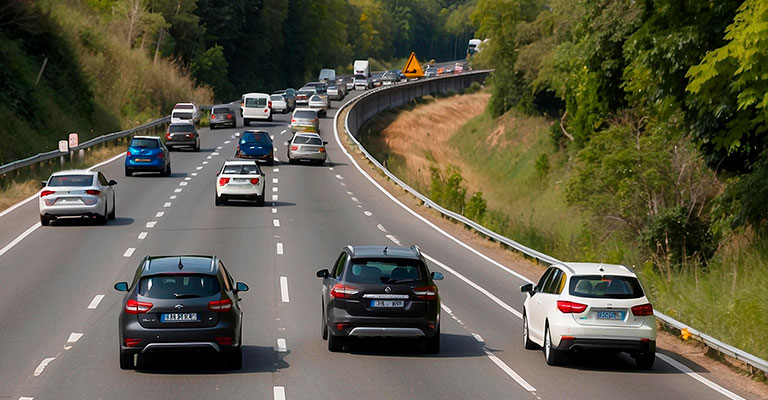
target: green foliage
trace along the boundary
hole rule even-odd
[[[430,166],[431,181],[429,192],[429,198],[446,208],[461,214],[464,212],[466,193],[467,189],[463,182],[463,178],[458,168],[454,165],[447,165],[444,175],[437,166]]]
[[[223,54],[223,47],[219,45],[215,45],[197,56],[190,68],[190,72],[198,81],[213,87],[216,98],[220,100],[225,101],[236,97],[233,86],[222,72],[227,70],[228,64]]]
[[[464,211],[464,215],[468,218],[475,221],[483,221],[485,217],[487,209],[487,202],[483,197],[482,192],[475,192],[467,203]]]
[[[541,153],[536,159],[534,167],[536,171],[539,178],[546,178],[549,174],[551,168],[550,163],[549,157],[547,153]]]
[[[752,227],[760,237],[764,237],[768,232],[768,177],[768,151],[765,151],[752,167],[752,173],[732,178],[725,190],[717,199],[715,203],[713,213],[718,220],[718,224],[715,227],[718,232],[728,233],[733,230],[742,231],[748,227]]]
[[[650,220],[641,236],[641,240],[650,252],[655,254],[661,260],[668,260],[678,266],[685,264],[690,260],[701,260],[705,261],[712,257],[716,249],[714,238],[709,231],[709,224],[698,217],[683,207],[671,207],[661,211]]]

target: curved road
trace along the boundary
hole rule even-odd
[[[734,387],[723,388],[704,369],[692,367],[709,386],[658,359],[652,371],[637,372],[630,357],[572,357],[566,367],[547,367],[541,352],[523,350],[519,312],[524,297],[516,288],[525,281],[509,270],[441,233],[394,202],[360,173],[339,147],[332,130],[334,108],[321,123],[321,132],[328,144],[329,162],[322,167],[281,163],[265,168],[267,205],[262,208],[246,204],[213,205],[215,175],[223,160],[234,155],[237,129],[201,130],[201,152],[172,152],[172,176],[139,175],[123,177],[122,157],[98,167],[108,178],[117,180],[117,219],[102,227],[79,220],[56,221],[49,227],[38,227],[37,201],[30,201],[0,216],[0,354],[0,399],[192,399],[229,398],[268,399],[617,399],[715,399],[749,397]],[[155,357],[136,371],[121,371],[118,366],[117,317],[123,295],[111,289],[115,282],[130,279],[144,254],[218,254],[237,280],[248,282],[251,290],[242,294],[244,313],[244,368],[239,371],[223,371],[216,358],[193,354]],[[320,283],[314,272],[330,266],[344,244],[419,244],[431,262],[430,269],[447,275],[439,284],[443,301],[441,353],[427,356],[411,341],[377,340],[353,342],[344,353],[330,353],[320,335]],[[255,123],[251,125],[274,134],[278,160],[284,161],[289,115],[277,116],[274,123]]]

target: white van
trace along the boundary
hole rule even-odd
[[[263,93],[247,93],[242,96],[241,101],[241,115],[243,119],[245,128],[246,126],[247,128],[252,120],[259,120],[272,121],[272,102],[269,94]]]
[[[191,123],[196,126],[199,124],[200,118],[199,110],[197,106],[193,103],[177,103],[174,107],[171,113],[171,123]]]

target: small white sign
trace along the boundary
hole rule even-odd
[[[69,151],[68,142],[67,140],[60,140],[58,144],[58,150],[61,152],[65,153]]]
[[[79,142],[79,138],[77,133],[70,133],[69,136],[69,146],[70,148],[74,148],[78,146]]]

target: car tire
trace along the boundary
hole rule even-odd
[[[534,342],[530,340],[529,332],[529,328],[527,320],[527,316],[524,312],[523,317],[523,334],[524,348],[528,350],[535,350],[540,347]]]
[[[268,167],[269,166],[273,166],[274,164],[274,158],[270,158],[267,162]]]
[[[440,326],[438,325],[437,331],[433,337],[425,338],[425,353],[430,354],[435,354],[439,353],[440,349]]]
[[[243,347],[239,346],[230,354],[228,354],[228,358],[227,360],[229,369],[234,370],[242,370],[243,359],[242,348]]]
[[[215,206],[219,206],[223,204],[225,200],[222,197],[218,196],[215,192]]]
[[[271,111],[270,114],[267,120],[268,122],[272,122],[273,121],[273,117]]]
[[[113,206],[111,212],[109,212],[107,216],[108,220],[115,220],[116,218],[116,206],[115,197],[113,193]]]
[[[562,360],[562,352],[554,348],[552,344],[550,331],[548,325],[545,328],[545,336],[544,351],[546,363],[551,366],[559,365]]]
[[[40,217],[40,222],[42,226],[49,226],[51,219],[42,215]]]
[[[251,120],[243,118],[244,127],[249,127],[250,121]]]
[[[289,164],[293,165],[297,163],[297,160],[290,158],[288,160]]]
[[[653,367],[655,360],[655,351],[651,351],[647,352],[641,353],[634,355],[636,368],[640,370],[649,370]]]
[[[325,309],[321,302],[322,309],[321,316],[321,327],[322,339],[324,340],[328,340],[328,329],[325,316]]]
[[[131,172],[126,166],[125,171],[125,176],[127,177],[131,177],[133,174],[132,170]]]
[[[263,195],[259,196],[258,195],[256,199],[257,205],[257,206],[262,207],[265,205],[265,196]]]
[[[200,150],[200,144],[199,137],[196,141],[194,149],[195,152],[199,152]]]
[[[131,370],[135,368],[134,354],[120,351],[119,356],[120,368],[123,370]]]
[[[332,352],[341,352],[343,349],[344,341],[344,337],[340,336],[335,336],[330,332],[330,328],[328,328],[329,331],[327,332],[328,338],[328,350]]]
[[[108,219],[108,215],[107,204],[105,204],[104,214],[102,215],[98,215],[96,216],[96,220],[97,224],[102,225],[107,223]]]
[[[165,169],[163,173],[161,174],[164,176],[170,176],[171,174],[171,166],[172,165],[168,164]]]

